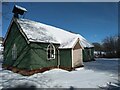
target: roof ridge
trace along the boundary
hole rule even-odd
[[[17,21],[23,30],[24,34],[25,33],[31,43],[32,41],[34,42],[38,42],[53,43],[58,43],[60,44],[60,48],[61,46],[65,46],[61,48],[72,48],[70,47],[72,47],[70,43],[74,42],[73,38],[79,38],[82,44],[81,45],[81,46],[86,47],[93,47],[84,37],[79,34],[72,33],[63,29],[53,26],[39,22],[27,19],[17,19]]]

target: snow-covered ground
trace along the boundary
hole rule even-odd
[[[83,63],[86,65],[82,68],[77,68],[76,70],[72,71],[71,72],[60,69],[55,69],[41,73],[35,74],[31,76],[23,76],[19,74],[11,72],[12,71],[4,70],[0,69],[0,77],[3,77],[1,78],[0,79],[0,89],[5,88],[16,87],[16,86],[20,87],[24,87],[41,88],[76,88],[107,88],[109,86],[115,87],[119,87],[118,82],[118,59],[96,59],[96,61],[88,62]],[[1,63],[0,66],[2,63],[1,61]]]

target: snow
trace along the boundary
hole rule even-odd
[[[110,88],[107,86],[118,87],[119,87],[117,83],[118,83],[118,59],[106,59],[98,58],[100,59],[96,59],[96,61],[90,62],[85,62],[84,64],[85,66],[81,68],[76,68],[76,70],[70,72],[65,70],[59,69],[58,68],[47,71],[42,73],[38,73],[30,76],[23,76],[19,74],[15,73],[12,72],[8,70],[4,70],[0,69],[0,77],[3,77],[1,78],[0,79],[0,89],[5,88],[15,87],[20,86],[30,87],[39,88],[71,88],[69,87],[78,88]],[[0,66],[2,63],[1,61],[1,63]]]
[[[16,5],[15,6],[15,7],[24,11],[28,11],[26,9],[20,6]]]
[[[26,19],[17,19],[17,21],[19,24],[23,31],[26,35],[30,42],[40,42],[55,43],[60,44],[60,47],[58,48],[70,48],[74,45],[75,41],[79,38],[80,39],[80,43],[82,47],[93,47],[93,45],[91,44],[83,37],[81,35],[72,33],[59,28],[54,27],[52,26],[37,22]]]
[[[1,63],[3,59],[3,55],[2,55],[4,48],[0,42],[0,61]],[[1,68],[0,67],[0,69],[1,69]]]
[[[3,51],[4,48],[3,47],[1,43],[0,44],[0,52]]]

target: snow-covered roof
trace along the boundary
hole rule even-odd
[[[23,31],[26,35],[30,42],[40,42],[51,43],[55,43],[60,44],[60,47],[58,48],[72,48],[77,39],[79,38],[80,42],[80,44],[83,48],[86,47],[93,47],[93,45],[89,43],[86,39],[81,36],[82,35],[72,33],[59,28],[54,27],[52,26],[37,22],[26,19],[17,19],[17,22],[20,26]]]

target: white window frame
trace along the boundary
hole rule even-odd
[[[17,48],[15,43],[12,48],[12,60],[16,60],[17,56]]]
[[[49,44],[47,48],[47,56],[47,60],[55,59],[55,48],[53,44]],[[52,54],[52,49],[54,52]],[[50,56],[49,58],[48,54],[50,54]],[[49,52],[50,49],[50,53]]]

